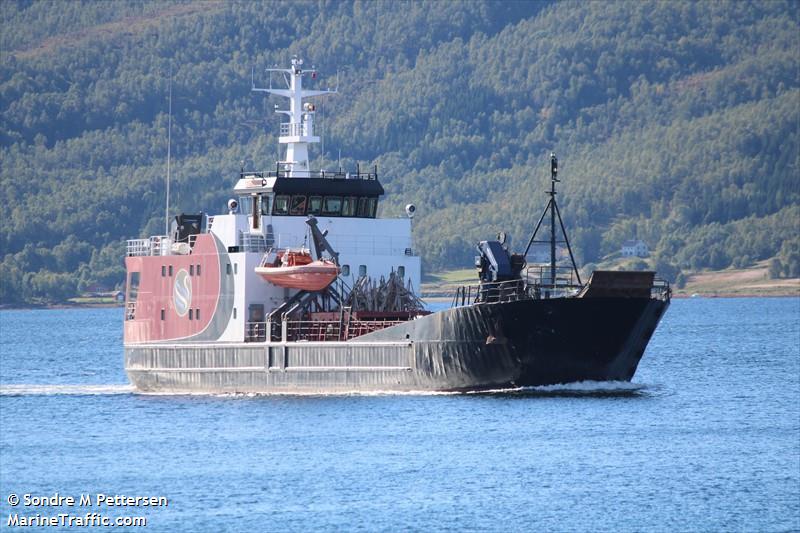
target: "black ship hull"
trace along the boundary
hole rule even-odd
[[[532,299],[498,303],[487,303],[455,308],[365,336],[364,340],[400,340],[405,338],[425,345],[431,352],[430,360],[441,360],[444,366],[460,369],[452,374],[457,379],[471,378],[472,383],[449,383],[453,388],[468,387],[476,385],[533,386],[585,381],[631,380],[650,339],[669,304],[668,300],[641,298],[576,298]]]
[[[126,371],[139,390],[156,392],[333,393],[384,391],[463,391],[588,381],[630,380],[660,319],[670,300],[613,297],[591,298],[528,299],[498,303],[480,303],[434,313],[344,342],[277,342],[247,343],[143,344],[126,346]]]

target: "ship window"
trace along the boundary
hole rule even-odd
[[[233,319],[236,319],[237,317],[237,311],[235,306],[233,309]]]
[[[276,196],[273,208],[273,215],[284,215],[288,213],[289,203],[289,196],[283,195]]]
[[[405,278],[405,267],[403,266],[398,266],[397,271],[398,276],[403,279]]]
[[[261,213],[264,215],[269,215],[270,213],[270,205],[271,195],[263,195],[259,198],[261,198]]]
[[[360,197],[358,203],[358,217],[368,217],[368,202],[369,198],[365,197]]]
[[[199,276],[201,275],[201,266],[199,263],[196,267],[196,275]]]
[[[341,272],[342,275],[345,276],[349,276],[350,274],[350,265],[348,264],[344,264],[346,265],[342,265]]]
[[[367,206],[368,212],[367,216],[371,218],[375,218],[376,214],[377,200],[376,198],[368,198],[367,202]]]
[[[312,214],[317,215],[321,213],[322,201],[322,196],[311,196],[309,199],[308,214]]]
[[[342,201],[341,197],[335,196],[330,197],[325,197],[323,211],[323,215],[330,215],[337,216],[341,213]]]
[[[356,212],[357,202],[358,199],[355,197],[345,197],[343,203],[342,212],[342,216],[348,217],[355,216]]]
[[[140,279],[140,272],[132,272],[129,274],[128,287],[128,297],[127,299],[128,303],[135,303],[137,299],[138,295],[138,291]]]
[[[193,320],[193,309],[190,308],[189,311],[188,316],[189,320]]]
[[[252,214],[251,212],[252,200],[247,196],[240,196],[238,204],[239,204],[239,208],[241,213],[248,215]]]
[[[238,274],[238,264],[236,263],[235,262],[233,266],[234,274]]]
[[[306,196],[301,195],[299,196],[293,196],[291,201],[290,215],[304,215],[306,210]]]
[[[200,320],[200,309],[198,308],[196,309],[195,310],[195,318],[196,320]]]
[[[168,273],[171,278],[173,275],[173,267],[174,266],[170,265],[168,267]]]
[[[190,265],[189,274],[191,276],[195,275],[194,274],[194,265]]]
[[[160,313],[160,317],[162,321],[165,320],[165,309],[161,309]]]
[[[365,277],[367,274],[367,266],[365,265],[360,265],[359,268],[359,277]]]
[[[231,274],[231,264],[229,263],[227,264],[226,265],[226,274],[229,275]]]
[[[162,277],[165,277],[166,275],[166,265],[162,265],[161,269],[161,273]]]

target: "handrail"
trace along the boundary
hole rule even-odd
[[[451,299],[451,307],[458,307],[480,303],[506,302],[529,299],[554,298],[562,296],[571,296],[577,294],[584,286],[573,282],[566,278],[557,278],[555,283],[541,283],[536,277],[498,282],[491,282],[458,286]],[[650,288],[651,298],[666,301],[671,300],[672,292],[669,282],[657,277]]]
[[[310,178],[339,179],[347,179],[378,180],[377,167],[374,167],[372,172],[362,172],[360,168],[355,172],[349,172],[342,170],[332,171],[322,170],[312,171],[314,170],[303,171],[302,174]],[[289,171],[278,168],[276,170],[262,171],[244,171],[240,172],[240,179],[288,178],[291,175]],[[293,173],[297,174],[298,170]]]
[[[264,342],[268,340],[275,342],[281,341],[283,333],[285,329],[285,340],[290,342],[305,341],[313,342],[326,341],[345,341],[376,331],[406,322],[406,320],[362,320],[351,318],[346,322],[335,320],[291,320],[247,322],[245,326],[245,342]]]
[[[671,301],[672,291],[671,286],[667,280],[660,278],[656,278],[653,283],[651,290],[651,298],[653,298],[665,301]]]

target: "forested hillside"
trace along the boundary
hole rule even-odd
[[[333,167],[341,150],[343,165],[376,165],[387,192],[381,215],[400,216],[405,203],[416,202],[415,237],[426,270],[469,266],[475,242],[506,229],[518,246],[527,238],[545,203],[549,151],[556,151],[561,162],[560,206],[581,263],[597,263],[633,237],[647,241],[661,270],[674,278],[679,271],[739,267],[775,257],[774,275],[800,275],[800,16],[797,2],[391,2],[56,2],[0,1],[0,105],[3,114],[0,135],[0,303],[62,300],[93,283],[113,287],[122,283],[124,239],[163,232],[168,71],[173,70],[172,211],[222,211],[243,160],[249,169],[271,169],[278,155],[276,102],[250,91],[251,68],[286,64],[294,53],[320,69],[320,87],[338,85],[340,94],[325,98],[318,128],[324,131],[324,155],[316,145],[314,166]]]

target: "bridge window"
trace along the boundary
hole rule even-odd
[[[246,196],[240,196],[238,204],[241,213],[248,215],[252,215],[251,209],[252,205],[252,201],[250,197]]]
[[[317,215],[321,213],[322,203],[322,196],[311,196],[309,199],[309,204],[307,213],[310,214]]]
[[[367,197],[362,197],[358,199],[358,216],[368,218],[374,218],[376,213],[377,202],[377,198]]]
[[[335,196],[331,196],[329,197],[325,197],[324,202],[323,211],[323,215],[338,216],[340,215],[342,206],[342,201],[341,197]]]
[[[365,265],[360,265],[359,268],[359,277],[365,277],[367,274],[367,266]]]
[[[304,215],[306,211],[306,196],[301,195],[299,196],[292,196],[291,202],[290,215]]]
[[[357,202],[358,199],[355,197],[345,197],[343,203],[342,212],[342,216],[349,217],[355,216],[356,212]]]
[[[361,197],[358,201],[358,216],[361,217],[366,217],[368,216],[367,205],[368,198],[366,197]]]
[[[285,195],[276,196],[273,208],[273,215],[284,215],[288,214],[289,210],[289,196]]]
[[[344,264],[346,265],[342,265],[341,270],[341,275],[345,276],[349,276],[350,274],[350,265],[348,264]]]
[[[264,215],[269,215],[270,213],[270,205],[271,195],[262,195],[261,197],[260,195],[261,201],[261,213]]]
[[[398,266],[397,271],[398,276],[402,279],[406,278],[405,277],[405,267],[403,266]]]

